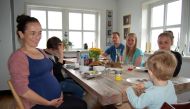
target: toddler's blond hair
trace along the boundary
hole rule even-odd
[[[152,72],[155,76],[157,79],[162,80],[167,80],[171,79],[175,70],[177,63],[175,56],[169,51],[162,50],[158,50],[160,51],[157,51],[152,55],[148,58],[147,62],[147,66],[150,71],[152,71]]]

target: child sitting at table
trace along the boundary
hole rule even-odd
[[[170,104],[176,103],[177,101],[177,99],[173,83],[169,80],[171,79],[176,66],[176,59],[174,55],[167,51],[159,50],[161,51],[157,51],[152,55],[148,58],[147,62],[148,72],[150,80],[150,81],[142,83],[140,83],[132,87],[128,87],[127,91],[126,91],[128,98],[129,101],[134,108],[141,108],[156,109],[160,109],[160,108],[164,102],[166,102]],[[140,92],[138,91],[144,92],[137,96],[135,92],[135,91]]]

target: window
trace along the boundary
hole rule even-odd
[[[94,14],[79,13],[73,12],[69,12],[69,40],[74,43],[73,48],[79,49],[77,48],[82,48],[82,44],[85,43],[87,43],[89,48],[93,47],[94,43],[95,45],[96,27],[96,15]]]
[[[171,0],[169,1],[164,1],[157,3],[151,4],[149,9],[151,13],[150,18],[151,19],[150,26],[150,32],[149,34],[152,45],[152,50],[154,51],[158,49],[157,40],[158,35],[164,31],[166,30],[170,30],[173,31],[174,35],[174,43],[171,49],[176,51],[179,45],[180,38],[182,26],[181,22],[182,10],[182,0]]]
[[[41,9],[31,9],[30,11],[30,15],[38,19],[41,24],[42,28],[42,36],[38,46],[38,48],[42,48],[42,49],[46,48],[46,45],[47,39],[53,36],[56,36],[62,40],[63,33],[62,18],[62,12],[60,11],[49,11]]]
[[[98,39],[97,30],[98,30],[97,26],[98,28],[97,12],[73,10],[56,8],[51,8],[47,7],[39,6],[28,5],[27,8],[28,14],[32,16],[37,18],[40,22],[42,26],[42,37],[39,43],[38,48],[46,48],[46,43],[49,37],[56,36],[62,40],[63,39],[67,38],[73,44],[72,48],[75,49],[82,49],[84,43],[87,43],[89,48],[93,46],[97,46],[98,44],[96,43]]]

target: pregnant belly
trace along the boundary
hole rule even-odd
[[[61,96],[61,87],[58,81],[50,74],[51,75],[47,75],[40,77],[42,78],[35,79],[31,79],[29,82],[29,87],[38,94],[43,97],[49,100],[51,100],[57,98]]]

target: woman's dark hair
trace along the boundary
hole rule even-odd
[[[46,45],[48,49],[57,49],[59,44],[63,42],[57,37],[53,36],[54,37],[49,38],[47,42],[47,45]]]
[[[16,17],[18,18],[16,20],[18,24],[17,25],[17,32],[20,31],[21,31],[23,34],[25,30],[28,23],[34,22],[38,22],[39,23],[38,19],[34,18],[35,17],[31,17],[27,15],[22,14],[24,15],[20,15]]]

